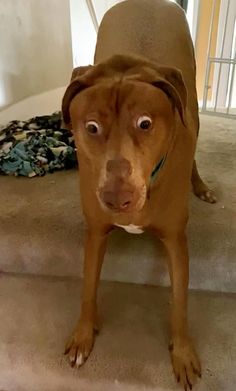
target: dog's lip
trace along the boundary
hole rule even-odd
[[[98,200],[102,208],[105,212],[119,214],[125,213],[124,214],[134,211],[135,211],[136,204],[135,202],[135,205],[128,205],[122,208],[117,208],[113,206],[112,207],[108,207],[103,201],[101,195],[100,197],[100,192],[98,192],[97,195]]]
[[[140,212],[143,208],[147,200],[147,198],[146,196],[144,202],[141,203],[139,198],[134,204],[125,206],[126,207],[120,208],[112,207],[110,208],[105,204],[100,196],[101,195],[98,195],[98,199],[100,204],[102,208],[106,213],[113,214],[124,214]]]
[[[101,199],[100,201],[102,204],[104,209],[109,212],[112,213],[116,213],[120,214],[123,213],[127,213],[131,212],[135,210],[135,206],[132,206],[128,205],[124,207],[120,208],[118,208],[111,206],[113,207],[108,207]]]

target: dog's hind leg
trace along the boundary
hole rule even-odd
[[[191,180],[194,194],[202,200],[211,203],[215,203],[217,200],[215,196],[213,191],[209,189],[207,185],[204,183],[199,174],[196,163],[196,160],[194,160],[192,172]]]

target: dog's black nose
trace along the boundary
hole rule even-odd
[[[102,198],[104,203],[109,209],[116,210],[124,211],[125,210],[129,207],[133,200],[133,192],[129,191],[124,191],[116,193],[111,191],[104,191],[102,195]]]

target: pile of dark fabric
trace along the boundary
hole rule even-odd
[[[61,112],[56,112],[51,115],[39,116],[26,121],[12,121],[0,129],[0,173],[10,175],[20,175],[29,177],[42,176],[49,172],[51,173],[56,170],[69,169],[77,165],[75,148],[73,138],[70,132],[66,129],[61,129]]]

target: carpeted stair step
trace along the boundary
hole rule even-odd
[[[0,389],[7,391],[159,391],[173,391],[182,390],[174,380],[168,350],[169,291],[164,288],[127,284],[102,282],[99,292],[99,309],[102,320],[102,327],[95,344],[93,352],[84,366],[79,370],[70,368],[66,358],[63,354],[65,341],[73,330],[78,317],[80,304],[80,281],[72,279],[26,276],[13,276],[2,274],[0,280],[0,332],[1,338],[0,347]],[[195,391],[234,391],[236,381],[236,314],[235,310],[236,296],[232,294],[222,294],[191,291],[189,295],[189,316],[191,333],[202,362],[203,376],[196,386]]]

